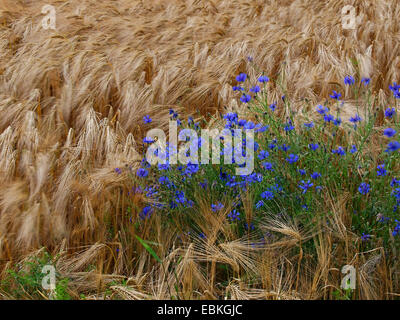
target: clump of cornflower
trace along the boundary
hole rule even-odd
[[[232,87],[233,91],[244,91],[244,88],[240,86],[234,86]]]
[[[265,201],[261,200],[257,202],[255,207],[257,208],[255,209],[258,209],[264,206],[264,202]]]
[[[253,86],[250,90],[250,92],[255,93],[255,94],[259,92],[260,92],[260,88],[257,84],[256,86]]]
[[[305,175],[306,174],[306,170],[302,169],[300,169],[297,171],[301,174],[299,175]]]
[[[324,121],[329,123],[330,122],[335,120],[333,119],[335,119],[333,115],[329,114],[325,114],[324,117]]]
[[[357,127],[357,123],[362,121],[361,117],[357,114],[356,115],[350,118],[349,120],[352,124],[353,123],[355,129]]]
[[[369,234],[362,233],[361,239],[363,242],[367,241],[371,239],[371,235]]]
[[[147,218],[150,218],[151,215],[153,210],[152,210],[151,206],[146,206],[146,208],[145,206],[139,214],[139,217],[143,220]]]
[[[240,221],[240,212],[239,212],[235,209],[231,211],[228,215],[228,216],[232,222],[236,220],[239,221]]]
[[[346,153],[344,148],[340,146],[337,146],[339,147],[336,150],[332,150],[332,153],[342,156],[344,156]]]
[[[247,103],[251,101],[251,96],[247,94],[248,95],[244,94],[240,97],[240,101],[244,103]]]
[[[280,145],[280,148],[282,151],[287,152],[290,148],[290,146],[285,144],[284,143],[281,147]]]
[[[290,154],[288,158],[286,158],[286,161],[292,164],[297,162],[299,158],[299,156],[295,154]]]
[[[357,150],[356,145],[353,144],[350,150],[350,153],[353,154],[356,152],[357,152]]]
[[[243,127],[245,129],[253,129],[257,126],[251,121],[248,121]]]
[[[362,182],[359,187],[358,190],[362,195],[366,195],[370,192],[370,188],[371,189],[369,184],[364,182]]]
[[[272,163],[268,162],[264,162],[263,164],[262,162],[262,167],[266,170],[270,171],[274,171]]]
[[[259,82],[261,83],[265,83],[269,82],[270,79],[266,76],[262,75],[264,76],[260,76],[258,79]]]
[[[377,168],[377,176],[386,176],[387,172],[387,170],[385,168],[385,164],[380,164],[382,165],[378,165]]]
[[[387,108],[385,111],[385,117],[389,118],[390,120],[393,117],[396,111],[395,112],[395,108]]]
[[[363,85],[366,86],[370,83],[371,79],[369,78],[364,77],[363,79],[362,77],[361,83],[365,84]]]
[[[317,109],[317,112],[321,114],[322,115],[328,114],[326,113],[329,112],[329,108],[326,107],[321,105],[318,105],[316,111]]]
[[[151,144],[151,143],[155,142],[155,140],[148,137],[146,137],[143,139],[143,143],[147,144]]]
[[[392,233],[393,237],[394,236],[400,235],[400,221],[396,220],[395,219],[396,225]]]
[[[312,121],[309,123],[304,123],[304,126],[310,129],[314,127],[314,123]]]
[[[400,85],[396,85],[398,84],[395,82],[391,85],[389,85],[389,89],[394,92],[398,91],[400,89]]]
[[[311,188],[314,184],[309,180],[306,182],[303,180],[301,180],[301,182],[298,186],[301,190],[302,188],[302,194],[304,194],[308,191],[307,190]]]
[[[393,178],[390,184],[390,185],[393,189],[395,186],[399,186],[400,188],[400,179],[394,178]]]
[[[246,80],[247,76],[248,75],[244,73],[240,73],[236,78],[236,81],[239,82],[244,82]]]
[[[333,122],[335,126],[340,126],[340,125],[342,122],[341,118],[339,117],[337,118],[336,118]]]
[[[317,172],[313,172],[311,175],[311,178],[315,180],[316,179],[320,178],[321,176],[321,174]]]
[[[355,82],[354,78],[351,76],[346,76],[344,79],[344,84],[347,85],[353,85]]]
[[[149,115],[147,115],[143,117],[143,122],[146,124],[148,124],[152,122],[152,120]]]
[[[148,172],[147,170],[143,168],[139,168],[136,173],[138,177],[144,178],[148,176]]]
[[[395,129],[390,128],[386,128],[383,133],[384,133],[384,135],[390,138],[394,136],[397,133]]]
[[[341,93],[339,93],[334,90],[333,90],[332,94],[330,96],[332,99],[339,100],[341,99]]]
[[[290,132],[290,131],[294,130],[294,127],[291,120],[289,120],[286,124],[284,128],[284,129],[286,132]]]
[[[264,150],[261,150],[259,154],[258,153],[258,157],[261,161],[262,160],[266,159],[270,155],[268,151]]]
[[[319,147],[319,145],[317,144],[311,143],[310,145],[309,143],[309,148],[314,151],[318,149]]]
[[[385,152],[390,153],[397,151],[399,148],[400,150],[400,143],[397,141],[392,141],[390,142],[389,143],[387,149],[386,148]]]
[[[274,193],[270,191],[265,191],[261,193],[261,197],[266,200],[272,200],[274,197]]]
[[[224,205],[222,203],[218,202],[217,204],[212,204],[211,207],[212,211],[215,212],[220,210],[224,208]]]

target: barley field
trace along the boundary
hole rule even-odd
[[[374,299],[398,299],[400,295],[400,159],[397,133],[400,129],[399,103],[400,59],[400,2],[393,0],[360,1],[274,0],[65,0],[0,0],[0,261],[0,299]],[[211,165],[205,167],[167,168],[167,174],[143,164],[146,132],[153,128],[167,129],[171,118],[180,120],[183,126],[201,128],[238,126],[241,118],[251,130],[259,122],[257,140],[259,147],[254,177],[245,180],[238,186],[227,167]],[[58,281],[54,291],[42,288],[42,266],[55,265]],[[355,289],[342,289],[342,268],[347,265],[357,270]],[[43,28],[44,5],[54,6],[56,15],[56,29]],[[355,8],[356,20],[354,29],[344,29],[342,8],[347,5]],[[321,146],[314,156],[307,146],[318,142]],[[303,176],[303,166],[307,174],[314,172],[311,179]],[[252,86],[249,96],[239,94]],[[325,106],[334,111],[329,119]]]

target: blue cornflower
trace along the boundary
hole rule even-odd
[[[143,117],[143,122],[147,124],[152,122],[152,120],[149,115],[147,115]]]
[[[267,126],[263,126],[260,124],[259,123],[256,127],[256,131],[254,132],[261,133],[267,131],[269,128],[268,124]]]
[[[359,192],[363,195],[367,195],[370,191],[370,185],[364,182],[362,183],[361,183],[358,189]]]
[[[270,109],[274,112],[275,111],[277,106],[276,103],[276,102],[270,105],[269,106]]]
[[[346,76],[344,79],[344,84],[347,85],[353,85],[355,82],[354,78],[351,76]]]
[[[274,171],[273,168],[273,167],[272,163],[268,162],[264,162],[263,164],[262,162],[262,165],[265,170]]]
[[[148,176],[148,172],[147,170],[143,168],[139,168],[136,173],[137,175],[138,176],[142,178],[146,177]]]
[[[258,209],[263,206],[264,206],[264,202],[265,201],[262,200],[258,201],[255,207],[257,208],[255,209]]]
[[[240,97],[240,101],[244,103],[247,103],[251,101],[251,96],[249,95],[244,94]]]
[[[240,213],[235,209],[231,211],[228,215],[228,216],[231,220],[232,222],[236,220],[240,221]]]
[[[333,89],[332,95],[329,96],[333,99],[340,100],[341,96],[341,94],[337,92],[334,90]]]
[[[245,73],[240,73],[236,78],[237,81],[240,82],[244,82],[246,80],[247,76]]]
[[[120,168],[115,168],[115,172],[118,174],[121,174],[122,172]]]
[[[233,112],[230,112],[223,116],[224,119],[231,122],[236,123],[237,123],[238,118],[238,114]]]
[[[151,206],[146,206],[146,208],[145,206],[139,214],[139,217],[143,220],[147,218],[150,218],[151,215],[153,210],[152,210]]]
[[[387,149],[386,148],[385,152],[391,153],[399,149],[400,149],[400,143],[397,141],[393,141],[389,142]]]
[[[394,221],[397,223],[392,233],[393,236],[396,236],[400,234],[400,221],[396,220]]]
[[[336,150],[332,150],[332,153],[340,155],[340,156],[344,156],[345,155],[345,151],[343,147],[339,146]]]
[[[390,138],[394,136],[397,133],[396,130],[395,130],[391,128],[388,128],[384,130],[384,135]]]
[[[389,118],[390,120],[396,112],[395,108],[387,108],[385,111],[385,117]]]
[[[324,117],[324,121],[326,122],[330,122],[335,120],[333,119],[335,119],[333,115],[329,114],[325,114]]]
[[[274,197],[274,193],[270,191],[265,191],[261,193],[261,197],[266,200],[272,200]]]
[[[244,125],[244,129],[254,129],[256,125],[251,121],[249,121]]]
[[[270,155],[268,151],[264,150],[261,150],[258,156],[259,159],[262,160],[266,159]]]
[[[322,115],[325,115],[328,111],[329,113],[329,108],[326,107],[321,105],[318,105],[316,110],[318,110],[316,111]]]
[[[312,121],[309,123],[304,123],[304,126],[310,129],[314,127],[314,123]]]
[[[362,241],[366,241],[370,240],[371,236],[371,235],[363,233],[362,234],[361,239]]]
[[[234,86],[232,87],[233,91],[244,91],[244,88],[240,86]]]
[[[306,174],[306,170],[302,169],[300,169],[297,171],[301,174],[299,175],[305,175]]]
[[[382,165],[378,165],[377,168],[377,176],[386,176],[387,172],[387,170],[385,168],[385,164],[380,164]]]
[[[362,77],[361,83],[364,83],[364,86],[366,86],[370,83],[371,79],[369,78],[364,77],[363,79]]]
[[[260,83],[264,83],[269,82],[270,79],[266,76],[260,76],[258,79],[258,80]]]
[[[292,164],[298,161],[299,158],[298,155],[294,154],[290,154],[288,158],[287,157],[286,161]]]
[[[340,126],[340,125],[342,122],[341,118],[339,117],[335,119],[333,123],[334,123],[335,126]]]
[[[312,180],[313,179],[316,179],[322,176],[321,175],[321,174],[317,172],[313,172],[311,175]]]
[[[285,152],[289,150],[290,148],[290,146],[285,144],[283,144],[280,148],[281,150]]]
[[[145,143],[149,144],[155,142],[155,140],[148,137],[146,137],[143,139],[143,143]]]
[[[400,89],[400,85],[396,85],[398,84],[395,82],[391,85],[389,85],[389,89],[394,92],[398,91]]]
[[[286,124],[284,128],[285,131],[288,132],[289,132],[295,129],[295,128],[290,120],[286,123]]]
[[[393,189],[396,185],[400,187],[400,179],[394,178],[393,178],[390,184],[390,185]]]
[[[222,203],[218,202],[217,204],[212,204],[211,207],[213,212],[215,212],[220,210],[225,207],[224,206]]]
[[[350,118],[349,121],[353,123],[355,126],[357,122],[361,122],[362,119],[361,118],[357,113],[356,115]]]
[[[355,154],[353,153],[357,152],[357,150],[356,145],[353,144],[350,150],[350,153]]]
[[[169,178],[166,176],[160,176],[159,179],[159,183],[161,184],[165,184],[169,183]]]
[[[260,92],[260,88],[257,84],[256,86],[253,86],[250,90],[250,92],[256,93]]]
[[[310,145],[309,143],[309,148],[314,151],[318,149],[319,147],[319,145],[317,144],[311,143]]]
[[[302,193],[303,194],[305,194],[309,188],[310,188],[314,185],[313,184],[309,179],[306,183],[303,179],[300,184],[299,183],[298,187],[303,190]]]

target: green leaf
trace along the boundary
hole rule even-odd
[[[135,236],[137,239],[150,254],[154,257],[157,262],[162,263],[161,259],[160,259],[152,248],[142,239],[139,236],[135,235]]]

